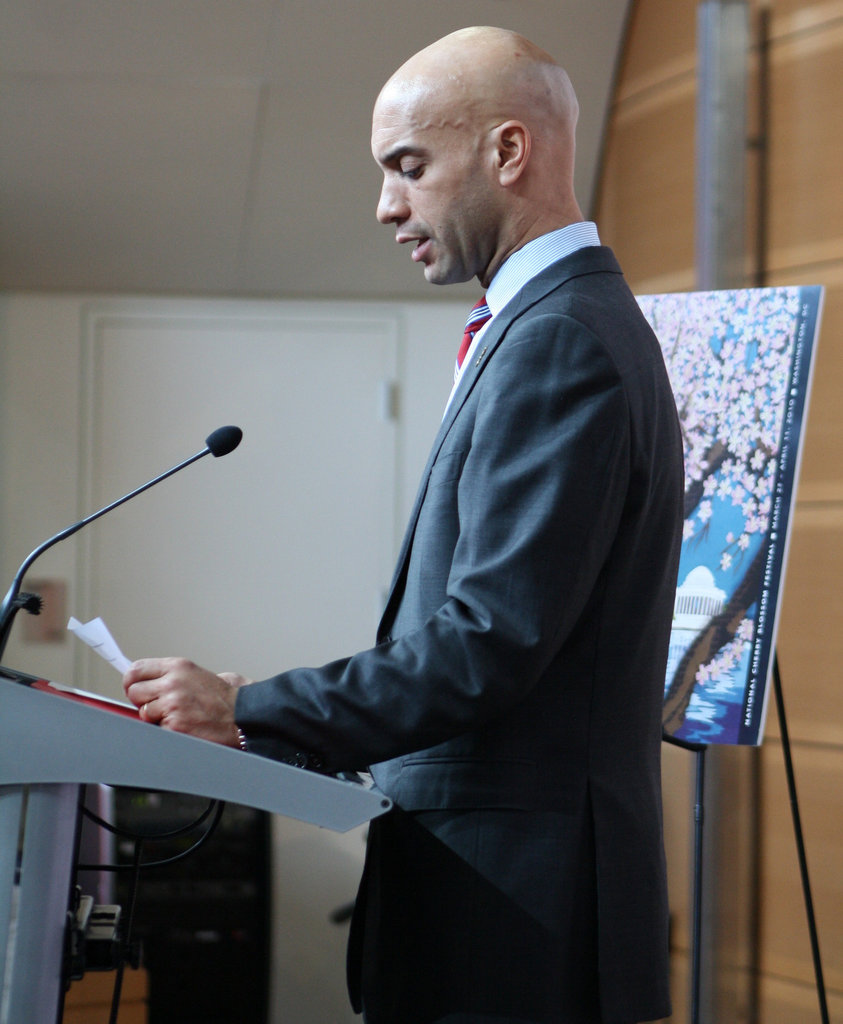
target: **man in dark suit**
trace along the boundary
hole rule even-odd
[[[377,216],[408,243],[432,284],[479,279],[491,317],[469,342],[412,511],[375,647],[321,668],[292,670],[258,683],[214,675],[178,658],[137,662],[125,676],[126,691],[150,721],[330,772],[370,765],[375,780],[397,809],[372,824],[349,946],[349,979],[353,1002],[369,1024],[550,1024],[628,1024],[668,1015],[666,887],[662,845],[660,782],[661,701],[682,521],[682,448],[674,405],[659,348],[613,258],[579,210],[573,192],[575,97],[564,71],[545,53],[514,33],[482,27],[454,33],[411,58],[386,84],[375,107],[371,148],[384,176]]]

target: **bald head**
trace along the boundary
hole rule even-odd
[[[495,27],[471,27],[451,33],[417,53],[396,71],[383,88],[377,105],[395,104],[403,106],[405,110],[422,108],[427,116],[440,118],[441,122],[466,131],[511,119],[522,121],[532,133],[534,147],[553,153],[557,174],[564,170],[573,179],[574,145],[578,108],[576,96],[567,73],[548,53],[517,33]]]
[[[577,121],[578,106],[572,86],[564,69],[546,52],[517,33],[492,27],[475,27],[463,29],[446,36],[417,53],[396,71],[386,84],[380,96],[401,94],[407,99],[424,97],[426,101],[452,104],[494,117],[516,117],[546,121],[561,131],[573,131]]]
[[[472,190],[460,198],[470,201],[493,237],[485,239],[495,252],[480,254],[481,262],[490,256],[492,271],[513,251],[540,234],[582,218],[573,191],[574,152],[578,104],[567,73],[546,52],[518,34],[498,28],[476,27],[456,31],[415,54],[390,77],[377,99],[373,119],[372,149],[385,174],[391,166],[404,173],[395,160],[407,153],[424,156],[424,173],[445,156],[466,175],[471,175]],[[384,203],[385,191],[378,209],[379,220],[400,224],[402,218],[412,220],[412,213]],[[421,225],[413,225],[398,241],[422,238]],[[409,168],[417,175],[423,164]],[[491,268],[476,272],[481,278]]]

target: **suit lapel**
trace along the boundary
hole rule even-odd
[[[465,369],[435,438],[424,470],[406,528],[378,633],[378,639],[383,640],[391,622],[401,591],[417,522],[427,489],[431,471],[444,441],[461,410],[512,324],[552,290],[585,273],[612,271],[620,273],[620,268],[609,250],[602,247],[588,247],[554,264],[529,282],[525,286],[490,323],[469,365]]]
[[[434,439],[428,459],[422,474],[414,503],[408,521],[378,632],[378,640],[383,641],[389,629],[403,586],[403,580],[409,559],[409,555],[420,511],[426,494],[431,471],[447,435],[492,355],[499,345],[516,314],[516,310],[510,313],[510,306],[516,305],[514,300],[489,325],[477,353],[472,358],[470,366],[466,367]]]

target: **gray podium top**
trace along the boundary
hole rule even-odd
[[[392,802],[375,788],[323,775],[182,734],[174,733],[131,717],[37,690],[26,684],[33,678],[0,666],[0,785],[75,783],[105,784],[186,793],[249,806],[344,832],[388,811]]]

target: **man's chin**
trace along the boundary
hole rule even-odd
[[[425,265],[423,272],[426,280],[429,284],[439,285],[448,283],[447,280],[443,280],[441,276],[437,271],[435,267],[431,265]]]
[[[473,275],[468,272],[462,271],[456,268],[451,268],[443,267],[434,263],[429,263],[424,265],[424,273],[426,281],[431,284],[442,286],[463,283],[470,281]]]
[[[434,285],[439,285],[448,284],[447,280],[443,280],[433,267],[427,265],[424,269],[424,275],[427,282]]]

